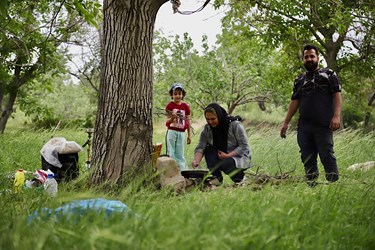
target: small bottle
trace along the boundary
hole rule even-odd
[[[54,175],[52,174],[48,174],[48,176],[45,182],[44,183],[44,189],[46,193],[53,197],[56,196],[56,195],[58,191],[58,186],[57,182],[54,178]]]
[[[25,180],[25,176],[23,170],[24,169],[20,169],[16,172],[14,180],[14,191],[15,193],[22,192],[24,186]]]

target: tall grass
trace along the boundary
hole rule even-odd
[[[11,127],[0,138],[1,195],[0,204],[1,223],[0,249],[180,249],[375,249],[375,192],[374,169],[367,172],[350,172],[345,168],[354,163],[374,160],[375,136],[374,132],[365,134],[356,130],[344,130],[335,134],[335,152],[340,169],[341,177],[337,183],[325,184],[323,168],[319,186],[312,188],[302,181],[288,181],[275,185],[268,184],[256,191],[249,186],[234,189],[228,177],[224,181],[224,185],[214,191],[193,190],[177,196],[170,190],[157,190],[151,185],[143,187],[144,179],[135,180],[132,184],[113,192],[106,192],[84,186],[90,173],[83,173],[78,180],[60,186],[57,198],[51,198],[34,190],[27,190],[23,193],[16,195],[7,190],[12,189],[12,179],[7,177],[21,167],[31,171],[41,167],[40,158],[40,148],[53,136],[62,136],[69,140],[74,140],[81,144],[85,143],[86,135],[83,130],[33,131]],[[272,175],[289,172],[294,176],[303,176],[303,170],[296,142],[296,134],[292,129],[285,140],[278,136],[278,127],[245,124],[253,152],[254,167],[246,172],[250,175],[261,172]],[[78,220],[36,220],[29,224],[27,217],[34,211],[42,207],[55,208],[71,200],[88,198],[101,197],[123,201],[137,216],[130,213],[125,217],[116,216],[108,218],[100,214],[89,216],[83,216]],[[197,142],[202,122],[197,122],[191,145],[186,146],[186,158],[189,165],[192,159],[194,148]],[[155,125],[154,142],[164,142],[165,126],[161,123]],[[80,156],[80,168],[84,170],[85,151]]]

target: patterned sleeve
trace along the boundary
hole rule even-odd
[[[341,92],[341,85],[340,80],[336,73],[337,72],[335,72],[331,70],[328,72],[332,74],[329,74],[329,79],[331,91],[333,93]]]
[[[248,138],[245,130],[243,126],[240,122],[234,122],[230,125],[234,127],[234,134],[236,138],[235,137],[236,142],[237,140],[238,146],[235,150],[237,154],[241,156],[245,154],[245,153],[249,151],[249,147]]]
[[[300,99],[299,91],[298,91],[300,87],[300,83],[302,76],[297,77],[294,81],[293,92],[291,98],[291,100],[295,100]]]
[[[208,125],[205,125],[200,135],[199,141],[197,146],[196,147],[194,152],[198,152],[203,154],[207,144],[208,144],[208,139],[207,128],[206,126]]]

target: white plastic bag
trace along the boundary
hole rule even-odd
[[[66,141],[66,139],[62,137],[57,137],[53,138],[45,144],[41,150],[41,154],[46,161],[50,164],[57,167],[61,168],[63,166],[62,165],[58,159],[58,154],[66,154],[77,153],[83,150],[83,149],[80,145],[73,141]]]

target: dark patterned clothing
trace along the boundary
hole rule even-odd
[[[310,124],[306,124],[303,126],[299,126],[298,129],[297,138],[298,144],[301,150],[301,159],[304,164],[305,171],[307,179],[312,180],[318,177],[319,173],[317,159],[318,154],[320,159],[323,165],[326,175],[326,180],[333,182],[338,180],[338,169],[335,156],[334,157],[333,142],[333,134],[330,128],[323,127],[317,126],[313,126]]]
[[[222,171],[226,174],[236,183],[240,182],[244,177],[245,175],[244,173],[245,169],[237,168],[236,169],[236,164],[234,160],[235,159],[231,157],[223,160],[218,157],[218,154],[217,149],[209,145],[207,145],[204,151],[205,158],[207,166],[211,173],[212,173],[213,177],[217,178],[219,182],[223,182],[223,176],[221,172]]]
[[[236,151],[237,156],[233,157],[235,163],[235,167],[245,169],[252,167],[251,162],[252,152],[249,145],[247,135],[245,130],[241,122],[237,121],[232,121],[229,125],[228,135],[227,152]],[[211,127],[207,123],[203,129],[200,135],[199,141],[197,146],[195,149],[195,153],[198,152],[203,154],[206,149],[207,145],[215,146],[213,142],[213,135]]]
[[[307,122],[307,123],[325,127],[329,127],[330,121],[333,115],[333,94],[337,92],[341,92],[341,87],[339,78],[333,70],[327,68],[323,68],[312,72],[307,72],[302,74],[295,79],[293,91],[292,100],[298,99],[300,102],[299,110],[300,116],[299,118],[301,123]]]
[[[294,84],[292,100],[299,100],[299,115],[297,138],[301,154],[301,159],[304,164],[305,171],[307,179],[311,180],[316,179],[319,175],[317,160],[318,154],[325,170],[327,180],[333,182],[338,180],[339,176],[337,164],[333,148],[333,134],[329,126],[334,113],[333,100],[333,94],[341,91],[340,81],[335,72],[330,69],[326,68],[304,73],[297,77]]]

